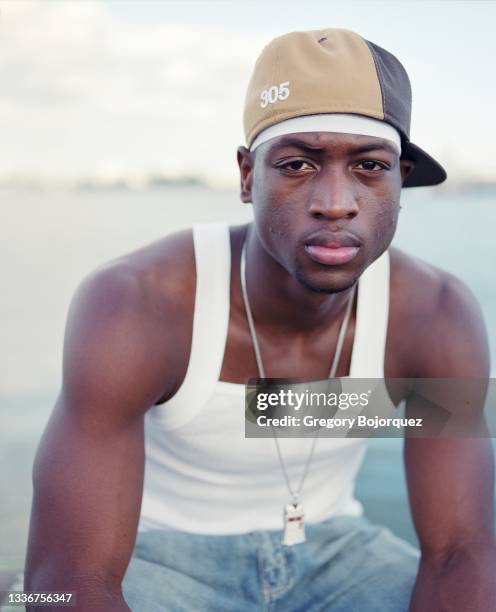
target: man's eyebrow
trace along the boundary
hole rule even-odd
[[[378,143],[373,143],[366,145],[355,147],[349,151],[353,154],[365,153],[377,150],[385,150],[393,154],[398,154],[398,150],[393,144],[388,142],[387,140],[383,140],[382,142]]]
[[[302,149],[312,151],[319,151],[323,150],[323,146],[315,146],[311,145],[306,142],[294,137],[282,137],[277,142],[272,144],[269,149],[269,153],[276,149],[285,147],[292,146]]]
[[[269,147],[269,153],[270,153],[280,148],[292,146],[311,152],[325,151],[325,146],[319,145],[312,145],[307,142],[294,137],[288,136],[290,137],[283,137]],[[393,154],[398,154],[397,148],[391,143],[386,140],[382,140],[379,142],[357,146],[350,149],[349,153],[353,155],[379,150],[384,150]]]

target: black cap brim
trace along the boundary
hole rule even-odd
[[[447,173],[437,161],[416,145],[408,141],[409,142],[403,142],[401,158],[411,160],[415,163],[414,167],[403,183],[403,187],[407,187],[430,186],[437,185],[445,181],[447,177]]]

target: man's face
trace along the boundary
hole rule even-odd
[[[367,136],[320,132],[287,135],[272,139],[261,145],[252,154],[242,147],[238,152],[241,175],[243,201],[252,202],[257,233],[265,250],[305,287],[314,291],[330,293],[344,290],[354,283],[370,263],[386,250],[394,235],[398,217],[402,175],[406,175],[411,162],[401,161],[393,145],[388,140]]]

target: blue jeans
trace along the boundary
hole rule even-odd
[[[420,558],[419,551],[395,536],[387,529],[373,525],[362,517],[338,516],[316,525],[306,525],[307,542],[290,547],[281,545],[281,531],[259,531],[239,535],[213,536],[155,530],[139,534],[133,555],[123,583],[124,596],[133,612],[248,612],[253,611],[276,612],[407,612]]]

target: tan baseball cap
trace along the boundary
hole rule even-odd
[[[415,161],[415,167],[405,180],[404,187],[435,185],[444,181],[447,176],[442,166],[424,151],[409,140],[411,112],[411,87],[407,73],[397,58],[387,51],[350,31],[342,29],[325,29],[308,32],[293,32],[274,39],[263,50],[256,63],[247,91],[244,113],[244,128],[247,146],[251,146],[257,137],[267,128],[296,117],[339,113],[367,117],[389,125],[399,132],[401,142],[401,158]]]

